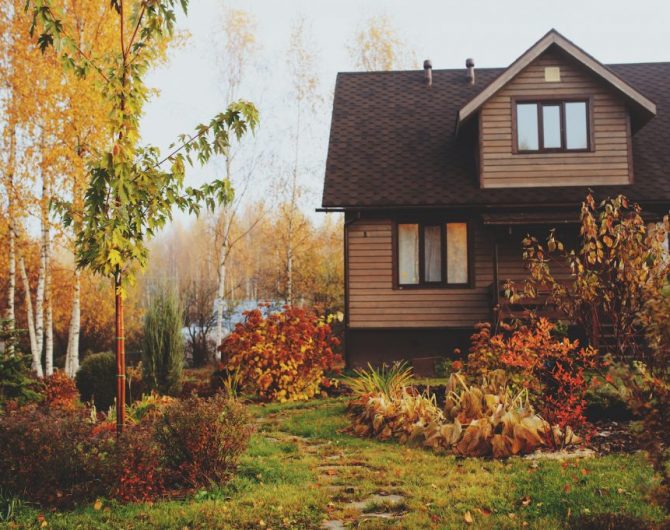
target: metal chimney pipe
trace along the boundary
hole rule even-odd
[[[470,58],[466,58],[467,77],[469,84],[474,85],[475,81],[475,71],[474,67],[475,67],[474,59]]]
[[[424,78],[427,85],[428,86],[432,86],[432,64],[430,60],[426,59],[423,64],[424,72]]]

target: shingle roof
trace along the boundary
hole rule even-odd
[[[423,71],[340,73],[337,77],[322,205],[326,207],[400,207],[565,204],[577,203],[583,199],[587,187],[480,189],[474,161],[473,144],[464,135],[454,136],[454,130],[458,111],[501,73],[503,68],[488,69],[480,68],[476,70],[477,83],[473,86],[467,83],[464,69],[434,70],[432,87],[428,88],[423,81]],[[633,136],[634,183],[628,186],[610,187],[592,186],[598,197],[623,193],[633,200],[643,203],[670,202],[670,62],[608,65],[617,75],[657,104],[657,116]]]

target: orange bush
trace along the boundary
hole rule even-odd
[[[44,404],[51,408],[56,408],[68,410],[73,410],[80,404],[79,393],[73,380],[64,373],[60,371],[56,371],[53,375],[45,377],[42,382],[42,392],[44,396]]]
[[[245,313],[245,320],[237,324],[234,331],[224,341],[221,347],[223,360],[222,369],[237,372],[242,390],[255,392],[261,399],[283,401],[309,399],[317,393],[321,385],[328,382],[325,376],[326,371],[340,369],[341,357],[333,351],[340,343],[333,335],[328,321],[320,318],[310,311],[288,306],[282,311],[264,316],[259,308]]]
[[[472,346],[468,358],[468,370],[475,375],[484,375],[489,371],[501,368],[505,370],[512,383],[528,389],[534,397],[543,416],[551,423],[555,423],[562,427],[569,425],[574,428],[582,426],[586,421],[584,414],[586,405],[585,396],[588,386],[585,370],[595,368],[597,364],[597,351],[590,347],[580,349],[579,340],[571,341],[567,338],[559,338],[555,336],[556,325],[543,318],[529,325],[513,329],[507,328],[511,333],[491,336],[489,325],[479,326],[478,332],[473,336]]]

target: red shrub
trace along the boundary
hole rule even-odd
[[[486,375],[487,371],[500,368],[504,369],[513,383],[528,388],[534,397],[540,411],[547,421],[558,424],[562,427],[569,425],[574,428],[582,426],[586,421],[584,414],[586,405],[585,396],[588,386],[585,370],[595,368],[597,363],[597,352],[592,348],[579,348],[579,342],[553,336],[556,326],[543,318],[528,326],[522,326],[508,334],[498,334],[490,337],[490,326],[481,326],[473,338],[473,344],[468,359],[468,369],[477,375]]]
[[[0,416],[0,490],[43,506],[68,507],[88,503],[99,497],[110,497],[126,502],[152,500],[171,489],[209,485],[228,480],[235,469],[238,458],[245,449],[251,430],[242,405],[225,400],[221,395],[209,400],[197,398],[173,402],[162,411],[143,414],[140,423],[127,425],[123,434],[117,439],[112,422],[91,420],[91,411],[81,407],[75,409],[51,408],[33,405],[13,409]]]
[[[99,478],[108,475],[107,467],[109,463],[108,451],[113,448],[113,439],[105,436],[95,437],[91,435],[91,424],[85,411],[54,408],[39,408],[33,405],[9,412],[0,418],[0,489],[28,499],[41,505],[58,506],[70,506],[87,502],[107,493],[105,482]]]
[[[78,390],[73,380],[67,376],[64,372],[56,371],[53,375],[45,377],[42,382],[43,386],[42,391],[44,398],[43,404],[51,408],[57,408],[69,410],[74,410],[80,403]]]
[[[166,490],[166,473],[161,461],[162,455],[161,448],[155,439],[154,432],[155,426],[152,421],[148,420],[135,425],[129,425],[118,439],[116,443],[114,477],[110,494],[114,498],[126,502],[148,501],[161,496]]]
[[[246,448],[251,432],[248,417],[242,405],[219,394],[214,397],[207,399],[197,397],[176,401],[167,407],[163,416],[158,420],[155,432],[164,463],[173,482],[187,487],[208,486],[212,483],[219,483],[227,481],[235,471],[238,458]]]
[[[224,341],[221,347],[224,359],[223,368],[237,373],[243,390],[256,392],[262,399],[283,401],[307,399],[315,395],[326,380],[325,371],[338,369],[341,364],[341,357],[333,351],[339,344],[339,340],[332,336],[330,324],[311,312],[296,307],[285,307],[283,312],[271,313],[265,318],[259,308],[245,313],[245,321],[237,324],[234,331]]]

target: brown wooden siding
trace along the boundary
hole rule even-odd
[[[473,288],[393,289],[392,220],[375,220],[359,220],[348,226],[348,276],[347,280],[349,328],[408,328],[469,327],[478,321],[490,318],[490,302],[489,287],[493,281],[492,241],[481,225],[473,224],[474,236],[474,277]]]
[[[482,188],[611,185],[629,184],[633,179],[633,169],[629,156],[630,128],[627,110],[623,99],[604,83],[576,62],[556,52],[548,51],[528,66],[514,79],[482,107],[480,115],[480,179]],[[557,97],[591,99],[592,152],[513,154],[514,135],[512,118],[513,108],[513,98],[544,99]],[[544,82],[544,70],[545,66],[560,66],[561,82]]]

